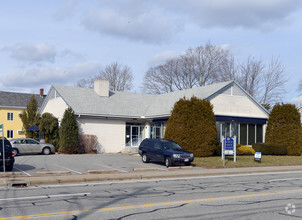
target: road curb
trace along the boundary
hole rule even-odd
[[[215,176],[229,175],[248,174],[255,174],[287,172],[302,172],[302,166],[289,166],[287,167],[271,167],[249,168],[231,168],[209,169],[169,169],[165,171],[161,170],[157,170],[148,172],[144,172],[147,170],[137,170],[136,172],[120,173],[122,172],[106,173],[93,173],[94,170],[91,169],[92,173],[83,174],[61,175],[59,174],[51,176],[46,176],[14,177],[6,177],[0,178],[0,186],[3,187],[25,186],[46,185],[74,183],[102,182],[107,181],[137,180],[145,179],[174,178],[196,177]]]
[[[91,174],[96,174],[109,173],[113,173],[118,171],[114,169],[108,169],[106,170],[88,170],[87,172]]]
[[[69,174],[72,172],[70,171],[37,171],[39,172],[35,172],[39,175],[43,175],[52,174],[50,175],[55,174]]]
[[[142,171],[156,171],[159,169],[155,168],[133,168],[134,173],[135,172]]]
[[[9,176],[18,176],[22,174],[21,172],[5,172],[6,177]],[[4,173],[2,172],[0,172],[0,176],[4,176]]]
[[[177,167],[168,167],[168,170],[172,170],[185,169],[193,169],[193,167],[191,166],[181,166]]]

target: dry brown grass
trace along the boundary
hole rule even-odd
[[[231,156],[227,156],[225,162],[225,167],[229,168],[240,167],[251,167],[272,166],[283,166],[298,165],[302,165],[302,156],[278,156],[262,155],[262,158],[261,163],[256,161],[254,161],[254,156],[237,156],[237,161],[233,163],[233,157]],[[222,168],[223,166],[223,162],[221,158],[221,157],[216,156],[218,157],[205,157],[195,158],[193,162],[193,165],[209,168]]]

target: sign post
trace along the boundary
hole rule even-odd
[[[6,174],[5,159],[5,147],[4,140],[5,142],[4,137],[4,127],[2,123],[0,126],[0,133],[2,130],[2,150],[3,164],[3,171],[5,177]]]
[[[236,162],[236,136],[234,136],[234,138],[229,137],[223,138],[222,145],[222,153],[223,167],[225,167],[225,157],[226,155],[230,155],[234,156],[234,162]]]

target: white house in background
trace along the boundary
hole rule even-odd
[[[53,85],[50,90],[40,110],[41,115],[46,112],[51,113],[61,121],[64,112],[66,108],[71,107],[76,115],[80,130],[80,134],[90,134],[98,136],[99,146],[98,152],[114,153],[120,152],[127,148],[137,147],[144,138],[163,138],[168,118],[175,103],[181,98],[185,97],[188,99],[194,96],[203,99],[209,100],[213,104],[213,108],[217,123],[218,135],[219,142],[222,136],[237,136],[237,143],[246,145],[250,145],[256,142],[263,142],[269,113],[235,81],[230,81],[184,90],[158,95],[123,92],[109,91],[109,81],[99,79],[94,81],[94,89],[75,87]]]

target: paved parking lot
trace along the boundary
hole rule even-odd
[[[15,157],[15,163],[13,171],[22,173],[22,175],[31,176],[37,175],[37,172],[48,171],[69,171],[73,174],[80,174],[87,173],[88,170],[111,170],[113,169],[119,172],[127,172],[132,171],[137,168],[155,168],[159,170],[167,170],[164,164],[150,163],[143,163],[139,155],[111,154],[96,154],[74,155],[52,154],[54,155],[23,155]]]

